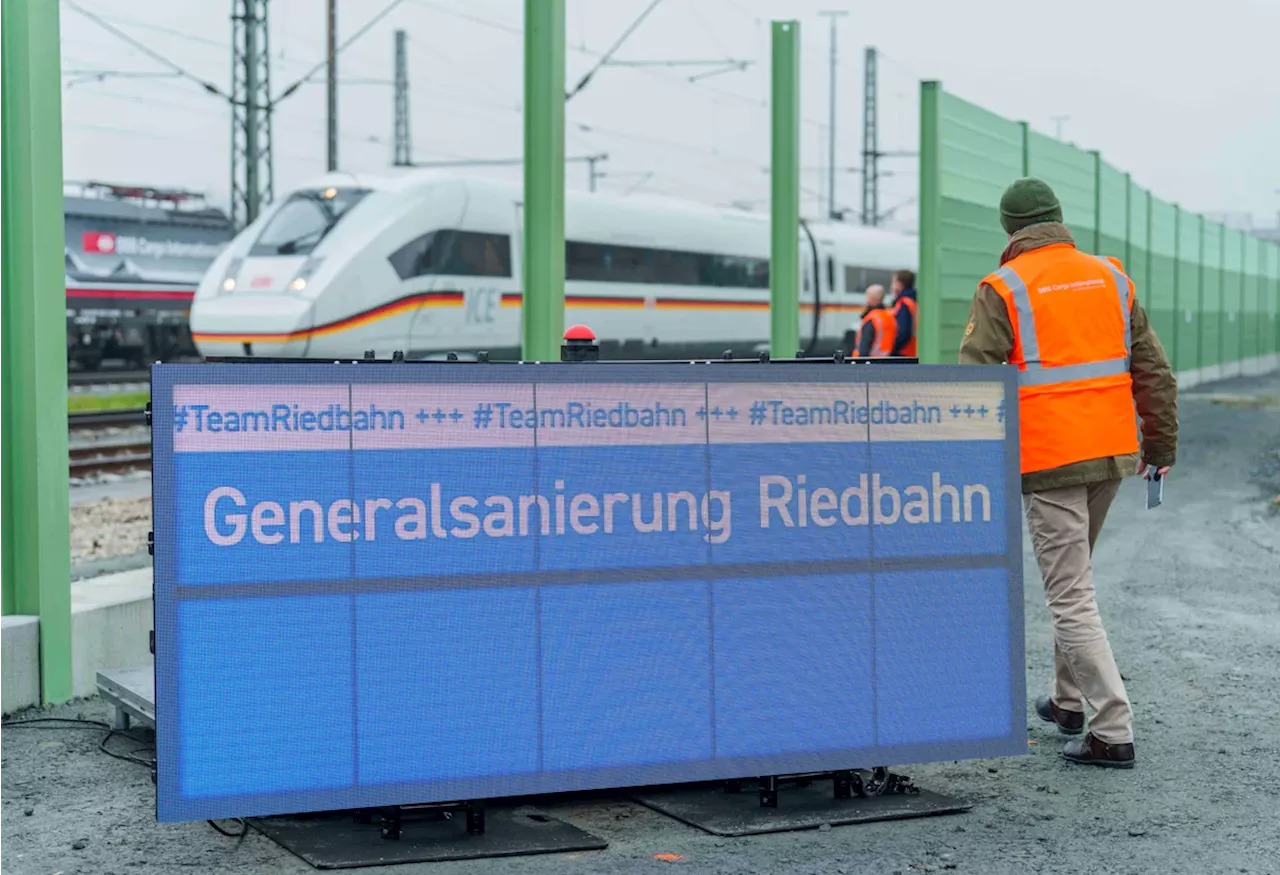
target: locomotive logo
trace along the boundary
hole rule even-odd
[[[82,251],[93,254],[110,254],[156,257],[168,257],[214,259],[225,244],[216,244],[169,240],[152,240],[145,237],[128,235],[119,235],[109,232],[85,232],[82,236]]]
[[[112,254],[116,253],[116,237],[113,233],[93,232],[85,232],[82,236],[82,251],[89,253]]]

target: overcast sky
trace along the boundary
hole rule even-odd
[[[1013,0],[661,0],[616,55],[617,60],[746,60],[753,66],[690,83],[689,76],[712,68],[603,68],[567,107],[567,154],[608,153],[599,190],[620,193],[633,190],[767,210],[769,137],[769,20],[786,16],[802,23],[803,214],[825,210],[830,28],[820,9],[847,10],[840,22],[836,166],[860,165],[864,48],[880,49],[880,148],[917,151],[919,79],[940,79],[949,91],[1042,131],[1094,150],[1161,196],[1196,211],[1250,212],[1256,225],[1274,226],[1280,206],[1280,84],[1274,40],[1280,31],[1280,0],[1076,0],[1068,4]],[[517,157],[522,149],[522,0],[404,0],[339,58],[341,79],[392,79],[394,29],[408,31],[413,147],[416,160]],[[229,115],[226,103],[181,78],[114,78],[98,81],[63,75],[65,178],[196,188],[225,206],[229,189]],[[230,0],[76,0],[197,76],[230,90]],[[277,195],[325,170],[325,97],[322,75],[280,105],[274,123]],[[340,167],[374,172],[391,162],[393,106],[391,85],[355,82],[340,87]],[[272,79],[277,94],[323,59],[325,0],[270,0]],[[567,83],[572,86],[652,0],[567,0]],[[166,68],[62,3],[63,71],[162,71]],[[899,226],[915,226],[916,159],[882,160],[881,205]],[[383,10],[390,0],[338,0],[340,41]],[[837,175],[837,206],[858,210],[860,178],[848,171]],[[565,171],[568,186],[586,188],[587,166],[573,163]],[[519,169],[482,171],[518,180]]]

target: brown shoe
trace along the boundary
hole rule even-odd
[[[1046,722],[1055,723],[1063,733],[1073,735],[1078,734],[1084,730],[1085,716],[1083,712],[1071,711],[1059,708],[1050,697],[1044,696],[1036,700],[1035,709],[1038,717]]]
[[[1091,732],[1080,739],[1067,742],[1062,753],[1066,759],[1075,763],[1105,767],[1129,769],[1135,766],[1135,752],[1133,743],[1108,744],[1094,737]]]

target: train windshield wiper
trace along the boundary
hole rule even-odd
[[[296,238],[280,243],[277,247],[277,254],[283,255],[294,254],[301,247],[308,244],[312,247],[336,224],[336,220],[332,220],[322,229],[311,231]]]
[[[279,244],[277,248],[278,255],[294,254],[300,247],[309,242],[310,247],[314,247],[337,223],[345,211],[340,212],[334,209],[331,200],[319,196],[314,193],[306,193],[304,197],[322,210],[325,215],[325,225],[321,228],[309,231],[297,237]]]

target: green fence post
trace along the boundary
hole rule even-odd
[[[922,81],[920,103],[919,222],[918,335],[918,354],[920,362],[935,364],[940,363],[941,341],[941,265],[940,116],[941,83],[936,81]]]
[[[564,288],[565,264],[564,215],[565,21],[565,0],[525,0],[524,87],[523,328],[523,359],[543,361],[558,361],[564,326]]]
[[[1230,313],[1228,300],[1227,283],[1226,223],[1220,223],[1219,240],[1219,305],[1218,321],[1219,327],[1217,342],[1217,360],[1220,376],[1225,376],[1226,355],[1225,338],[1227,327],[1226,314]]]
[[[1247,317],[1244,311],[1244,288],[1248,281],[1244,274],[1244,265],[1249,263],[1248,251],[1249,245],[1248,240],[1241,239],[1240,244],[1240,275],[1239,284],[1236,288],[1235,327],[1236,338],[1235,347],[1236,360],[1243,369],[1245,360],[1244,335],[1244,321]]]
[[[1197,215],[1198,229],[1197,233],[1198,247],[1197,263],[1198,267],[1198,277],[1196,351],[1195,368],[1200,372],[1204,367],[1204,346],[1203,339],[1205,316],[1204,306],[1205,274],[1204,215]]]
[[[773,21],[772,25],[771,164],[770,351],[772,357],[793,357],[799,348],[799,130],[800,108],[799,79],[799,23],[795,21]]]
[[[1125,173],[1125,237],[1124,262],[1126,271],[1132,272],[1133,268],[1130,266],[1132,245],[1131,236],[1132,186],[1131,173]]]
[[[45,703],[67,700],[72,694],[71,659],[67,398],[65,331],[64,235],[62,201],[59,4],[53,2],[4,2],[2,9],[2,178],[0,233],[3,237],[2,343],[0,353],[3,369],[3,484],[0,488],[3,519],[3,613],[38,615],[40,624],[41,691]]]
[[[1154,304],[1156,297],[1156,257],[1151,250],[1152,246],[1151,219],[1156,214],[1155,202],[1150,189],[1143,189],[1147,198],[1147,271],[1147,302]],[[1171,306],[1174,310],[1174,319],[1170,328],[1169,349],[1168,353],[1171,370],[1179,370],[1173,363],[1178,361],[1176,345],[1178,341],[1178,291],[1176,286],[1178,273],[1178,261],[1174,259],[1174,301]]]
[[[1094,160],[1094,182],[1093,186],[1094,200],[1093,208],[1094,216],[1094,236],[1092,253],[1096,255],[1101,253],[1102,199],[1101,195],[1102,181],[1102,160],[1100,150],[1089,150]]]
[[[1024,178],[1030,176],[1030,131],[1028,122],[1023,121],[1018,123],[1021,129],[1022,149],[1022,175]]]
[[[1181,275],[1181,238],[1182,212],[1180,206],[1176,202],[1173,206],[1174,221],[1173,274],[1175,319],[1173,329],[1173,336],[1170,341],[1172,368],[1176,374],[1181,365],[1181,361],[1178,357],[1179,353],[1179,339],[1182,333],[1181,324],[1184,320]]]

